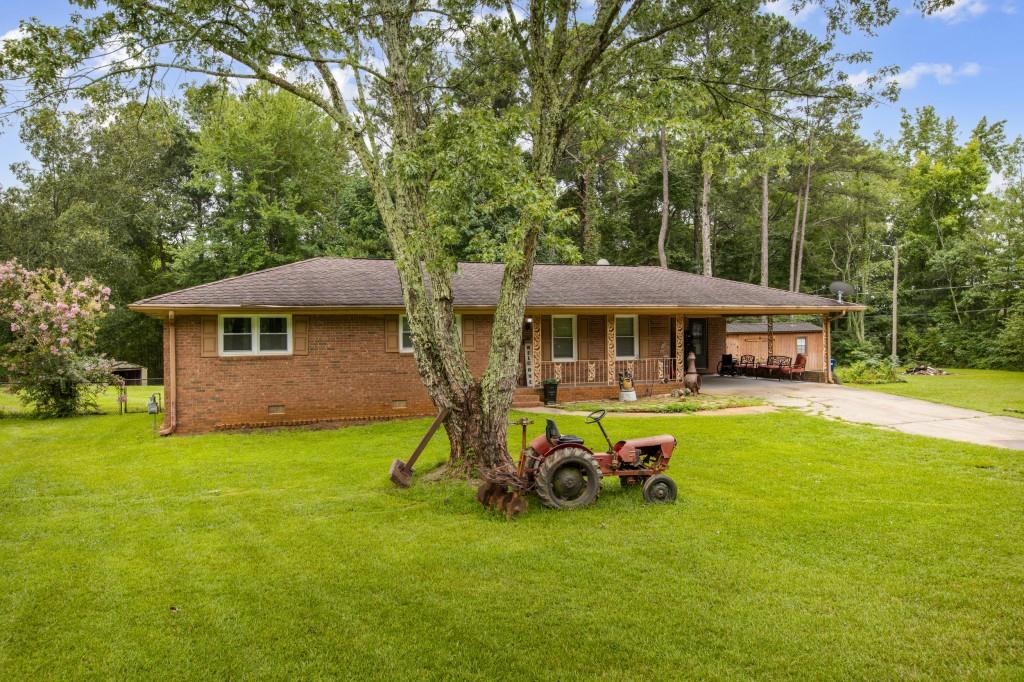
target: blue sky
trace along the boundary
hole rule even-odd
[[[957,0],[954,6],[937,16],[924,18],[906,2],[898,0],[902,13],[875,37],[857,35],[844,38],[839,47],[845,51],[866,49],[874,53],[874,64],[857,67],[854,71],[892,65],[900,66],[903,89],[898,103],[877,106],[864,113],[862,129],[867,136],[879,130],[889,137],[897,133],[900,107],[912,108],[933,104],[943,117],[955,116],[963,129],[969,130],[983,115],[991,120],[1006,120],[1010,136],[1024,135],[1024,0]],[[21,18],[34,15],[47,22],[62,22],[70,10],[66,0],[3,0],[0,4],[0,37],[14,30]],[[12,179],[8,165],[28,158],[17,137],[17,128],[9,126],[0,131],[0,185],[8,185]],[[822,12],[813,6],[794,16],[783,8],[787,3],[782,0],[776,7],[805,29],[818,33],[823,22]]]

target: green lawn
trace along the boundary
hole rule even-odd
[[[128,412],[146,412],[149,397],[154,393],[160,393],[162,402],[162,386],[128,386]],[[0,418],[15,415],[26,415],[31,413],[32,408],[21,403],[17,396],[0,385]],[[108,387],[97,398],[97,409],[106,414],[115,414],[119,413],[118,392],[115,387]]]
[[[385,477],[392,457],[408,455],[428,421],[392,422],[335,431],[305,431],[156,438],[144,413],[46,421],[11,417],[0,421],[0,669],[5,679],[124,678],[579,679],[778,678],[1022,678],[1024,667],[1024,463],[1018,452],[919,438],[789,413],[710,418],[675,416],[604,420],[613,438],[670,431],[680,442],[671,472],[679,483],[679,505],[645,506],[638,491],[609,482],[596,506],[574,513],[537,509],[511,523],[478,508],[467,485],[452,482],[395,490]],[[568,415],[558,419],[562,431],[598,440],[597,430]],[[425,454],[426,465],[443,461],[441,438]]]
[[[906,379],[906,383],[867,385],[856,385],[855,387],[915,398],[977,410],[999,415],[1024,417],[1024,372],[968,369],[949,369],[950,374],[945,376],[900,376]]]
[[[763,405],[765,401],[755,398],[736,396],[724,396],[702,395],[683,397],[675,397],[665,395],[639,399],[631,402],[624,402],[617,400],[601,400],[561,403],[557,407],[570,411],[585,411],[590,412],[602,409],[610,413],[619,412],[642,413],[685,413],[703,411],[710,411],[729,408]]]

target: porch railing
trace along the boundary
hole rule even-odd
[[[580,360],[578,361],[541,361],[540,366],[540,376],[534,379],[538,386],[544,379],[557,378],[561,384],[574,385],[608,385],[608,360]],[[666,383],[676,380],[675,360],[671,358],[646,358],[631,360],[616,360],[613,364],[612,384],[617,382],[619,373],[630,371],[636,383]]]

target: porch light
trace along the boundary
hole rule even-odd
[[[533,320],[532,317],[527,317],[526,319],[526,323],[528,324],[532,324]]]

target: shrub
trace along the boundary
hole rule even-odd
[[[842,383],[859,384],[877,384],[906,382],[897,375],[897,366],[889,359],[871,358],[856,361],[846,366],[837,368],[835,373]]]
[[[1011,312],[996,340],[995,346],[996,356],[991,364],[1009,369],[1020,369],[1024,364],[1024,304],[1018,304]]]
[[[109,303],[110,289],[89,278],[77,282],[58,269],[27,270],[13,260],[0,264],[0,317],[5,332],[0,338],[0,354],[7,379],[22,400],[43,416],[69,416],[95,407],[95,394],[105,386],[117,381],[110,371],[110,362],[94,353],[96,332],[100,319],[114,307]]]

